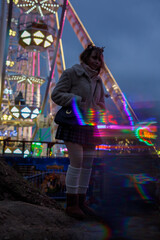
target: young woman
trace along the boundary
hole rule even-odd
[[[70,164],[67,171],[66,178],[67,202],[66,213],[71,216],[82,220],[87,215],[91,216],[95,215],[94,211],[86,205],[85,201],[87,189],[89,184],[91,173],[95,147],[98,143],[99,139],[95,135],[95,127],[96,123],[92,121],[94,116],[89,113],[95,113],[105,109],[105,105],[104,96],[105,98],[104,90],[101,78],[99,76],[100,71],[104,64],[103,55],[103,49],[90,44],[80,55],[80,64],[77,64],[63,72],[51,95],[52,100],[58,105],[65,107],[73,105],[74,100],[82,112],[83,117],[87,125],[67,125],[59,124],[56,135],[56,139],[60,139],[64,141],[68,150],[70,160]]]

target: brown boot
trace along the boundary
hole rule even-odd
[[[85,214],[83,212],[79,207],[79,198],[78,194],[71,194],[67,193],[67,204],[66,211],[67,215],[68,215],[77,219],[82,220],[85,218]]]
[[[99,219],[98,216],[94,210],[87,205],[86,200],[86,194],[79,194],[79,206],[82,211],[88,216],[98,220]]]

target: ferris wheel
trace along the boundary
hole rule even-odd
[[[10,32],[8,54],[6,64],[6,71],[2,107],[1,126],[6,129],[12,127],[13,130],[18,129],[16,137],[19,139],[34,140],[36,137],[39,129],[49,128],[51,136],[51,141],[54,141],[54,135],[56,127],[53,120],[56,110],[56,106],[51,100],[50,96],[57,80],[61,75],[65,67],[65,60],[62,41],[64,20],[68,20],[78,39],[85,49],[89,43],[94,44],[88,33],[70,2],[66,0],[20,0],[18,1],[14,0],[12,11],[11,27]],[[101,76],[106,89],[109,93],[114,103],[125,121],[129,123],[137,119],[135,114],[110,71],[105,63]],[[49,109],[47,117],[44,117],[45,108],[48,103]]]

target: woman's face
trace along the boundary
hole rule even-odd
[[[98,55],[96,50],[93,50],[91,53],[90,57],[89,57],[87,62],[88,66],[94,70],[99,70],[101,67],[102,59],[101,61],[101,56],[99,56],[99,53]]]

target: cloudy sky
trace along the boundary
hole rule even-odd
[[[160,21],[160,0],[100,0],[96,1],[90,0],[83,0],[79,1],[75,0],[70,0],[70,1],[89,34],[94,43],[99,46],[105,46],[104,58],[106,63],[121,89],[130,102],[141,101],[155,101],[160,100]],[[66,62],[66,66],[69,67],[79,61],[78,57],[83,49],[80,43],[72,29],[67,19],[66,20],[62,37]]]

